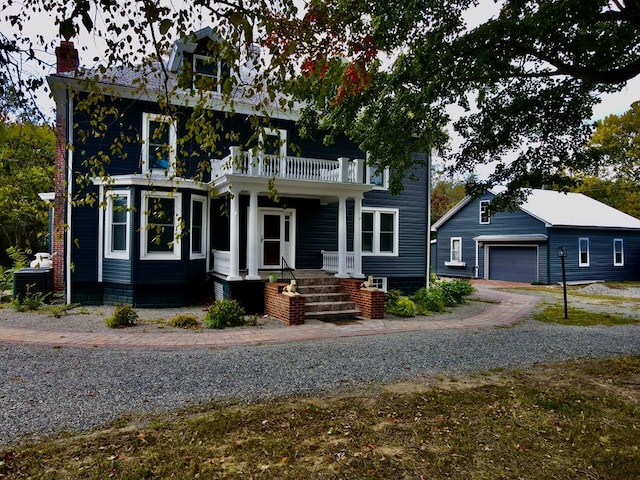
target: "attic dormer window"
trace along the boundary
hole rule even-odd
[[[208,56],[193,54],[193,88],[201,90],[208,90],[220,93],[222,83],[221,79],[222,71],[222,62],[216,61],[211,57]]]

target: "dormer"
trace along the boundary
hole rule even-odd
[[[210,27],[206,27],[185,38],[178,40],[174,43],[168,63],[169,70],[178,74],[179,84],[182,88],[188,89],[212,91],[218,93],[222,92],[225,80],[231,77],[231,70],[229,62],[230,55],[225,50],[229,46]]]

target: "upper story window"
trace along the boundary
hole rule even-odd
[[[589,238],[579,238],[579,267],[589,267]]]
[[[624,256],[623,239],[619,238],[613,240],[614,254],[614,266],[624,266]]]
[[[399,222],[397,209],[362,209],[362,254],[387,255],[398,256],[399,234]]]
[[[220,93],[222,88],[222,62],[214,60],[212,57],[194,54],[193,57],[193,87],[200,90],[208,90]]]
[[[129,245],[130,241],[129,230],[130,232],[130,195],[128,191],[112,191],[107,194],[105,241],[105,258],[111,258],[128,259],[130,249]]]
[[[151,113],[143,113],[142,133],[143,137],[143,149],[142,172],[148,174],[155,174],[174,175],[175,171],[177,142],[177,135],[176,122],[169,116]]]
[[[479,223],[482,224],[489,224],[490,222],[490,215],[489,206],[490,202],[487,200],[482,200],[484,201],[480,201],[479,208]]]
[[[162,259],[167,260],[177,260],[181,259],[180,240],[182,227],[181,208],[181,193],[143,191],[142,196],[141,229],[140,241],[141,259],[146,260]]]
[[[259,134],[259,151],[269,155],[276,155],[282,157],[287,156],[287,130],[283,129],[265,128]]]

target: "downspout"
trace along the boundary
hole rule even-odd
[[[426,243],[426,280],[425,285],[428,290],[430,287],[430,278],[431,256],[431,155],[430,152],[427,156],[427,200]]]
[[[479,272],[479,251],[478,253],[479,244],[477,240],[475,240],[475,255],[474,274],[474,278],[478,278]]]
[[[71,284],[71,270],[72,222],[73,162],[73,149],[66,147],[67,157],[67,180],[66,217],[65,254],[65,266],[66,270],[65,274],[66,280],[66,303],[71,304],[72,293]],[[73,98],[68,87],[66,91],[67,99],[67,123],[66,127],[67,133],[67,146],[73,145]]]

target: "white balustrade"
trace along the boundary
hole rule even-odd
[[[223,251],[212,249],[213,259],[213,271],[219,274],[224,275],[230,275],[231,251]]]
[[[336,160],[317,159],[292,156],[267,155],[261,153],[254,155],[249,151],[242,151],[237,147],[231,147],[231,154],[224,158],[211,161],[213,179],[218,178],[224,175],[232,174],[296,180],[305,180],[319,182],[346,183],[361,183],[363,179],[363,169],[364,163],[361,159],[351,160],[344,158]]]
[[[323,262],[322,270],[329,272],[338,272],[339,255],[337,251],[328,251],[322,250]],[[354,252],[347,252],[346,259],[346,273],[350,274],[354,273]]]

